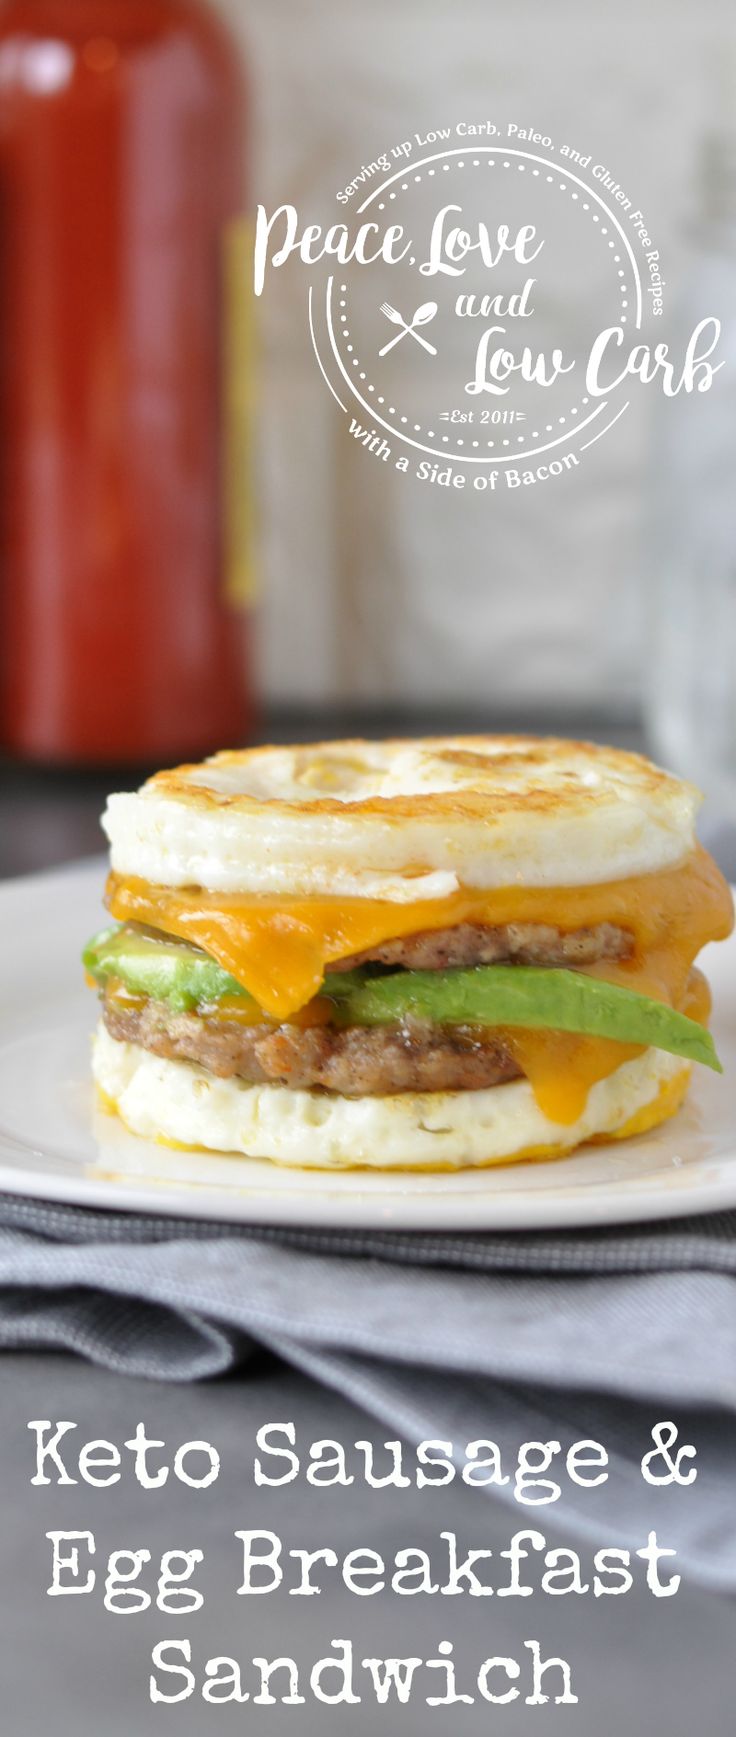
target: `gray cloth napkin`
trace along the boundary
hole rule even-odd
[[[115,1371],[177,1381],[214,1377],[246,1363],[262,1347],[357,1402],[410,1442],[437,1438],[452,1442],[461,1458],[467,1441],[490,1437],[512,1464],[522,1441],[597,1439],[610,1452],[610,1480],[594,1492],[567,1485],[554,1507],[518,1507],[509,1485],[493,1493],[510,1504],[510,1531],[531,1526],[602,1544],[643,1545],[651,1528],[678,1553],[681,1571],[711,1587],[736,1591],[736,1212],[637,1228],[565,1234],[435,1234],[252,1228],[92,1211],[0,1195],[0,1345],[10,1349],[53,1347],[74,1351]],[[682,1441],[697,1446],[698,1479],[690,1488],[648,1486],[640,1469],[654,1423],[676,1421]]]

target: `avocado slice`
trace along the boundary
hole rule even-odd
[[[711,1036],[704,1027],[661,1002],[578,971],[546,967],[490,965],[443,971],[383,971],[366,967],[348,972],[327,974],[320,993],[333,1002],[335,1023],[341,1026],[399,1024],[409,1016],[443,1025],[501,1026],[565,1031],[658,1048],[722,1071]],[[262,1017],[257,1003],[240,983],[201,949],[125,925],[107,928],[94,937],[82,954],[85,968],[101,985],[113,977],[131,992],[167,1002],[176,1011],[189,1011],[231,995],[252,1008],[255,1021]]]
[[[91,940],[82,955],[84,967],[101,985],[111,978],[117,979],[132,993],[166,1001],[177,1011],[190,1011],[202,1004],[214,1002],[225,996],[236,996],[253,1007],[255,1019],[261,1016],[258,1006],[242,985],[203,951],[165,937],[160,938],[137,930],[129,925],[105,928]]]
[[[400,971],[371,976],[360,971],[330,975],[321,990],[334,1001],[339,1023],[367,1025],[394,1024],[412,1016],[437,1023],[551,1029],[614,1039],[621,1042],[655,1047],[722,1071],[711,1036],[704,1027],[668,1006],[634,991],[573,970],[544,967],[493,965],[443,971]]]

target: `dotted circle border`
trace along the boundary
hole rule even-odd
[[[569,190],[573,201],[580,202],[582,211],[590,211],[590,201],[580,201],[580,195],[569,186],[569,177],[564,176],[564,170],[546,174],[546,182],[553,183],[558,177],[558,190],[563,193]],[[625,272],[621,266],[621,255],[614,252],[614,261],[618,266],[619,289],[622,299],[619,321],[622,325],[627,323],[628,289],[625,279]],[[360,370],[359,359],[353,355],[353,344],[347,343],[345,348],[352,358],[352,366],[359,368],[358,378],[365,383],[367,392],[376,395],[375,402],[384,406],[386,398],[378,394],[375,385],[368,382],[365,372]],[[589,398],[584,397],[579,405],[571,407],[566,414],[557,419],[557,426],[565,426],[569,418],[574,418],[590,403]],[[556,429],[553,423],[528,435],[523,434],[516,437],[517,445],[524,445],[527,440],[535,441],[541,438],[542,432],[551,433]],[[488,449],[494,449],[498,445],[509,448],[513,439],[504,437],[497,442],[492,438],[485,442]],[[504,169],[516,167],[519,172],[526,172],[526,163],[498,159]],[[414,422],[412,432],[425,434],[429,440],[437,438],[434,431]],[[608,227],[602,224],[597,233],[608,238]],[[412,181],[419,184],[423,178],[423,172],[413,174]],[[486,161],[490,167],[495,167],[497,162],[495,157],[489,155]],[[467,166],[463,157],[453,166],[460,170]],[[475,158],[470,160],[473,168],[481,168],[481,159]],[[403,181],[400,191],[409,192],[410,181]],[[541,178],[543,170],[536,168],[531,171],[532,176]],[[347,284],[340,284],[341,299],[347,294]],[[591,212],[592,222],[600,224],[599,214]],[[348,314],[340,312],[341,324],[346,325]],[[386,201],[381,201],[376,208],[380,211],[386,210]],[[444,444],[449,444],[450,436],[444,433],[441,437]],[[477,449],[483,442],[474,439],[470,444]],[[408,426],[410,418],[402,415],[399,420]],[[613,250],[617,243],[608,239],[608,247]],[[445,162],[441,168],[448,171],[453,165]],[[429,169],[426,176],[433,177],[436,169]],[[455,445],[464,446],[464,439],[458,438]],[[389,193],[389,200],[396,199],[396,191]],[[396,414],[394,407],[388,407],[389,415]],[[346,305],[345,299],[340,300],[341,311]],[[348,339],[350,330],[345,330],[342,335]]]
[[[557,182],[558,190],[564,192],[569,191],[574,202],[580,202],[583,210],[590,211],[591,203],[598,199],[611,224],[613,221],[605,202],[581,181],[581,188],[589,193],[589,200],[581,199],[581,194],[570,186],[571,175],[555,165],[551,173],[544,165],[529,170],[532,177],[541,179],[544,173],[547,183]],[[505,159],[492,153],[502,151],[501,147],[487,147],[485,155],[486,166],[497,167],[497,160],[505,170],[514,167],[520,172],[527,172],[527,163],[531,160],[528,153],[526,162],[516,161],[512,163],[511,156],[518,158],[524,153],[515,152],[513,148]],[[614,251],[614,262],[617,266],[617,273],[621,298],[620,324],[626,324],[628,319],[628,287],[620,255]],[[457,159],[455,164],[446,161],[440,165],[441,172],[448,172],[454,166],[462,170],[466,165],[466,157],[474,168],[481,168],[481,159],[470,152],[465,153],[455,150],[449,154]],[[385,399],[367,379],[365,372],[360,370],[359,361],[353,354],[353,346],[348,343],[345,348],[352,357],[352,365],[359,368],[358,378],[365,383],[369,393],[375,394],[375,403],[385,405]],[[538,430],[516,437],[516,445],[524,446],[527,439],[533,442],[541,437],[542,432],[550,434],[555,432],[555,423]],[[582,408],[586,408],[591,401],[585,396],[580,405],[571,407],[566,414],[557,419],[557,426],[565,426],[568,419],[579,415]],[[591,211],[592,222],[600,224],[599,233],[606,238],[609,249],[615,250],[616,242],[609,238],[608,224],[601,224],[600,213]],[[410,178],[415,183],[420,183],[425,173],[429,179],[437,174],[437,169],[425,167]],[[492,451],[498,445],[508,449],[512,444],[512,439],[504,437],[498,441],[488,440],[485,447]],[[413,423],[412,428],[415,434],[425,433],[428,439],[437,439],[435,431],[423,428],[421,424]],[[409,192],[410,182],[409,178],[401,183],[400,191]],[[403,438],[401,429],[386,424],[399,439]],[[340,285],[340,298],[346,296],[348,286],[344,283]],[[408,430],[410,418],[402,414],[400,420]],[[518,457],[534,457],[534,452],[519,452]],[[482,443],[476,439],[468,443],[477,450]],[[386,200],[378,202],[377,209],[382,211],[386,209]],[[359,214],[374,195],[370,195],[359,208]],[[347,315],[342,311],[340,315],[341,324],[346,325]],[[395,407],[388,406],[388,415],[397,415]],[[449,435],[441,435],[442,443],[449,445]],[[396,198],[396,190],[392,190],[388,196],[391,201]],[[456,446],[464,446],[464,439],[457,438]],[[341,298],[340,307],[344,310],[346,303]],[[343,337],[349,337],[349,330],[344,330]]]

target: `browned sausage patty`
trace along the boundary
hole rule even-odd
[[[605,958],[627,958],[634,944],[631,934],[617,926],[606,923],[567,932],[539,923],[508,924],[494,927],[464,922],[454,928],[422,931],[386,942],[329,965],[330,972],[344,970],[369,962],[411,969],[445,969],[504,962],[565,967],[581,966]]]
[[[174,1012],[167,1003],[150,1000],[130,1007],[108,995],[103,1004],[104,1023],[114,1039],[133,1042],[162,1057],[196,1062],[218,1077],[237,1077],[249,1083],[285,1084],[293,1088],[319,1088],[351,1097],[400,1093],[481,1089],[519,1076],[519,1070],[498,1036],[460,1027],[442,1028],[415,1021],[401,1027],[353,1027],[341,1030],[328,1026],[260,1025],[247,1027],[225,1019]]]

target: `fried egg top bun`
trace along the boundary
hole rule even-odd
[[[288,747],[273,746],[220,753],[203,763],[156,774],[138,792],[111,795],[103,821],[115,873],[171,887],[198,886],[222,893],[362,896],[401,903],[448,897],[459,888],[583,886],[652,873],[677,865],[693,848],[698,791],[636,754],[583,742],[511,736],[480,736],[370,742],[358,740]]]

